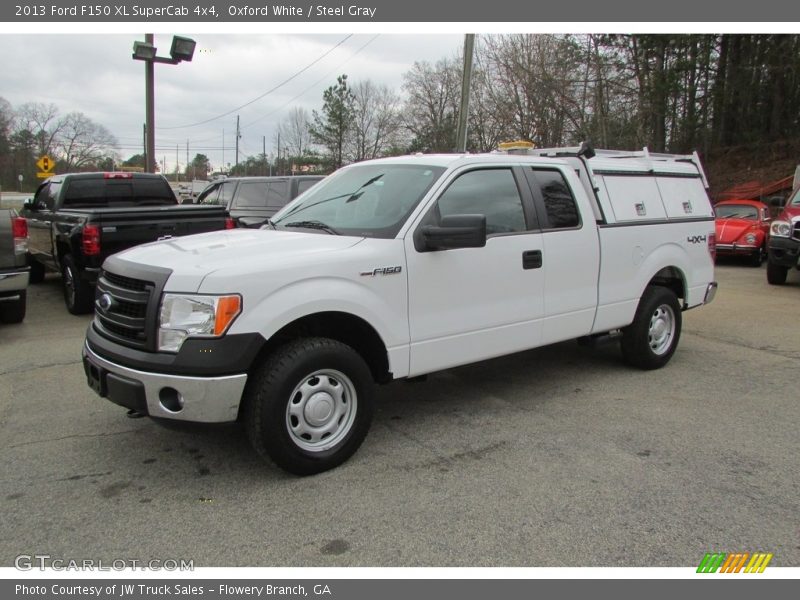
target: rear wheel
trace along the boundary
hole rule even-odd
[[[85,314],[91,312],[93,307],[93,290],[91,286],[81,279],[80,274],[71,255],[67,254],[62,258],[62,275],[64,290],[64,297],[66,306],[69,312],[76,315]]]
[[[761,266],[765,258],[765,251],[763,245],[753,252],[753,253],[750,257],[750,265],[757,268]]]
[[[767,266],[767,279],[769,284],[776,285],[783,285],[786,281],[788,272],[788,268],[774,263],[769,262]]]
[[[20,323],[24,320],[26,313],[26,290],[21,290],[19,293],[19,299],[9,302],[4,302],[0,303],[0,320],[5,323],[13,324]]]
[[[637,308],[633,323],[624,329],[621,344],[623,356],[628,363],[639,368],[648,370],[662,367],[669,362],[677,347],[681,331],[682,317],[678,300],[674,292],[667,288],[659,286],[650,286],[645,291]]]
[[[257,368],[248,382],[244,397],[245,423],[251,443],[259,454],[270,459],[284,470],[299,475],[310,475],[334,468],[354,454],[365,438],[371,422],[374,383],[368,367],[359,354],[343,343],[328,338],[302,338],[294,341],[278,349]]]

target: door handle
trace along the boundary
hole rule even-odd
[[[531,269],[537,269],[542,267],[542,250],[530,250],[528,251],[524,251],[522,255],[522,265],[524,270]]]

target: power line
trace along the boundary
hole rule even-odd
[[[376,34],[364,44],[360,47],[350,56],[338,65],[300,93],[289,100],[282,106],[265,114],[242,126],[243,129],[247,128],[267,117],[271,116],[284,109],[290,104],[306,94],[328,78],[333,74],[337,72],[345,65],[379,37],[381,34]],[[202,138],[198,140],[194,140],[194,143],[206,142],[217,138],[211,137]]]
[[[316,59],[279,84],[250,101],[229,111],[208,119],[194,123],[179,126],[161,127],[155,128],[161,130],[170,130],[194,127],[209,123],[234,113],[256,102],[282,87],[294,79],[320,61],[354,35],[355,34],[349,34],[331,48]]]

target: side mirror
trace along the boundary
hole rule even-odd
[[[486,243],[486,219],[485,215],[472,214],[466,215],[451,215],[442,217],[440,225],[426,225],[422,227],[422,239],[425,251],[450,249],[484,247]]]
[[[33,200],[32,198],[27,198],[26,200],[25,198],[23,205],[23,209],[30,211],[34,211],[35,210]]]

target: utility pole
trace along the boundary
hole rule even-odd
[[[180,145],[176,144],[176,156],[175,177],[175,181],[178,182],[179,180],[179,146]]]
[[[144,159],[144,171],[147,172],[149,163],[148,149],[147,136],[147,125],[143,123],[143,141],[144,151],[143,155]]]
[[[187,138],[186,147],[186,153],[187,173],[187,180],[188,178],[188,168],[190,163],[189,162],[189,141]],[[194,176],[194,171],[193,174]]]
[[[146,143],[146,157],[145,172],[151,173],[155,173],[157,160],[155,154],[154,97],[154,62],[151,60],[145,61],[146,71]],[[154,34],[145,34],[145,41],[147,44],[154,45]]]
[[[265,175],[267,170],[266,167],[266,135],[262,136],[262,155],[264,163],[263,167],[263,171]]]
[[[222,142],[222,169],[224,172],[225,166],[225,134],[224,129],[223,127]]]
[[[469,99],[473,57],[474,42],[475,34],[465,34],[464,49],[464,56],[462,80],[461,100],[456,141],[455,152],[466,152],[467,134],[467,128],[469,105]]]
[[[239,140],[241,136],[240,131],[240,122],[239,117],[237,114],[236,125],[236,141],[235,160],[235,164],[238,168],[239,156]]]
[[[277,140],[277,154],[276,171],[276,175],[280,175],[279,168],[281,155],[280,154],[280,131],[278,131]]]

